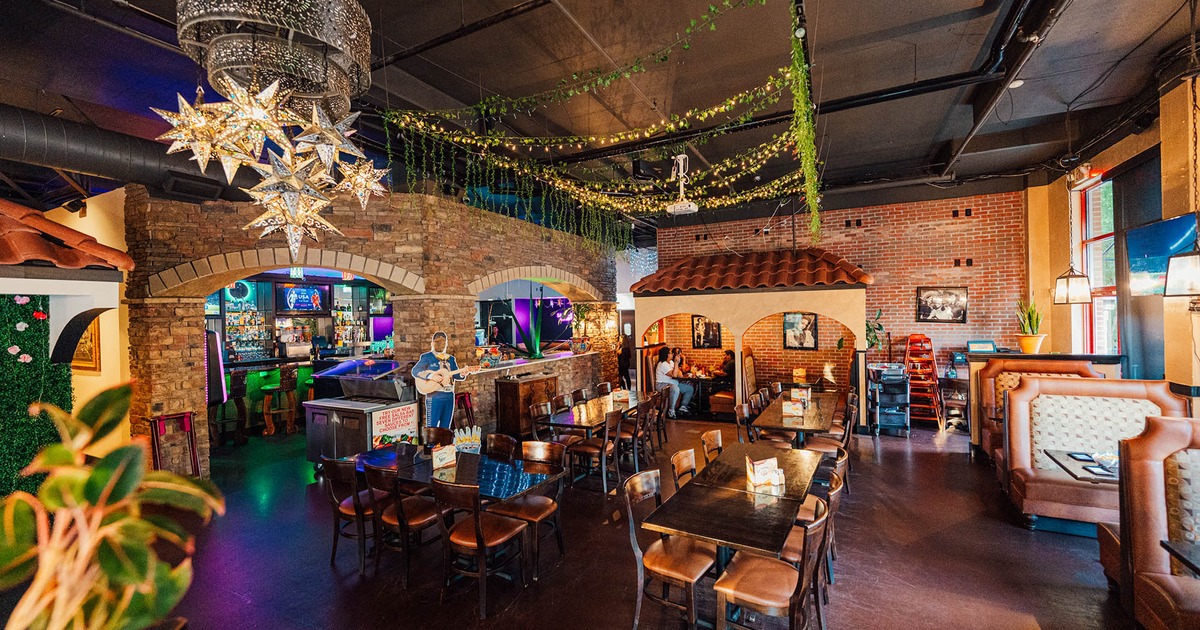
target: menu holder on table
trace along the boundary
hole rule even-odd
[[[432,450],[432,465],[434,470],[456,466],[456,449],[454,445],[444,445],[446,446],[437,447]]]
[[[785,477],[783,470],[778,467],[778,458],[774,457],[756,461],[747,456],[746,460],[747,480],[754,486],[783,486]]]
[[[782,407],[782,415],[787,416],[804,416],[808,405],[806,401],[784,401]]]
[[[625,390],[616,390],[612,392],[612,399],[616,402],[625,402],[629,400],[629,390]]]

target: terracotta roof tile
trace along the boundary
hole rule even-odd
[[[725,253],[686,258],[643,278],[631,287],[634,295],[644,295],[696,291],[742,290],[756,289],[867,284],[873,284],[873,277],[844,258],[818,248],[782,250],[741,254]]]
[[[128,271],[133,269],[135,262],[125,253],[99,243],[88,235],[49,220],[40,212],[9,201],[0,200],[0,264],[7,265],[34,264],[46,264],[69,269],[93,268],[116,269]]]

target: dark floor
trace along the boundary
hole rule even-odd
[[[414,559],[410,589],[400,590],[396,554],[385,554],[380,575],[358,578],[354,546],[343,541],[335,568],[329,566],[330,520],[324,494],[303,457],[303,435],[254,440],[243,448],[220,450],[213,460],[213,477],[228,496],[228,514],[210,527],[198,545],[194,584],[178,610],[196,630],[267,628],[629,628],[635,597],[635,570],[621,498],[578,489],[566,491],[563,505],[568,556],[560,561],[553,544],[545,544],[541,580],[524,591],[498,580],[492,583],[488,621],[476,621],[476,588],[461,585],[439,606],[441,549],[429,544]],[[1101,574],[1095,540],[1022,529],[1004,504],[988,467],[967,462],[964,435],[946,436],[918,428],[910,438],[857,436],[850,495],[843,501],[838,528],[840,555],[828,613],[829,628],[1127,628]],[[669,449],[699,447],[700,432],[719,425],[733,439],[732,426],[677,421],[670,429]],[[647,601],[643,609],[642,628],[682,628],[678,615]],[[710,581],[705,583],[702,616],[714,616]],[[773,619],[765,627],[785,627]]]

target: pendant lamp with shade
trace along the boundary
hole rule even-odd
[[[1092,302],[1092,295],[1089,278],[1077,269],[1075,263],[1075,247],[1072,241],[1069,251],[1070,260],[1068,270],[1056,278],[1053,304],[1087,304]],[[1068,183],[1069,206],[1068,221],[1069,232],[1073,242],[1074,236],[1073,221],[1076,211],[1078,192]]]

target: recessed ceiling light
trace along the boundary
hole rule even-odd
[[[1018,88],[1024,85],[1024,80],[1020,79],[1016,79],[1010,83],[1008,87],[1012,89]]]

